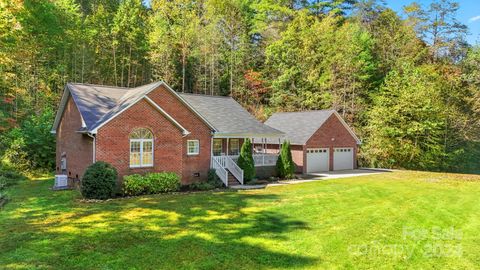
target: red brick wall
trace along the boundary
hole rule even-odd
[[[93,163],[93,139],[84,134],[76,132],[78,130],[82,127],[82,123],[80,114],[72,98],[69,97],[58,127],[56,131],[56,173],[61,173],[60,168],[61,167],[60,162],[63,153],[66,157],[67,175],[72,178],[81,178],[86,168]]]
[[[292,160],[294,161],[295,165],[295,172],[299,173],[303,173],[304,153],[304,146],[300,145],[291,145]],[[266,147],[266,152],[269,153],[275,153],[275,154],[279,153],[279,145],[277,144],[267,144]],[[260,144],[255,144],[258,145]]]
[[[306,160],[305,149],[305,147],[301,145],[291,145],[291,148],[292,158],[296,166],[296,172],[299,173],[303,173],[304,165],[304,160]]]
[[[182,148],[180,155],[182,158],[182,178],[183,184],[193,183],[194,182],[207,179],[208,171],[210,167],[211,145],[211,129],[194,113],[185,105],[180,101],[168,90],[162,86],[160,88],[151,92],[148,96],[185,128],[191,133],[183,138],[180,144]],[[187,155],[187,140],[199,140],[200,150],[199,155],[195,155],[193,156]],[[193,176],[196,173],[200,173],[200,177]]]
[[[143,99],[113,119],[98,130],[96,138],[96,160],[110,163],[118,170],[120,183],[123,179],[123,176],[136,173],[142,174],[148,172],[155,172],[168,171],[175,172],[181,176],[183,181],[182,161],[183,157],[182,153],[183,149],[182,145],[183,143],[181,130],[177,127],[149,103]],[[153,132],[154,139],[154,161],[153,167],[141,168],[130,168],[130,133],[137,128],[146,128]]]
[[[342,147],[352,147],[354,150],[354,168],[357,168],[356,160],[357,156],[357,145],[355,140],[348,130],[343,126],[341,122],[336,116],[332,114],[327,121],[323,124],[321,128],[317,130],[311,138],[307,141],[306,146],[308,148],[329,148],[330,155],[329,159],[330,159],[329,165],[331,170],[333,170],[333,157],[334,153],[333,148]],[[304,153],[304,160],[306,160],[306,153]],[[305,173],[306,166],[304,166],[304,171]]]

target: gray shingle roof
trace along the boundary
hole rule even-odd
[[[274,113],[264,124],[284,132],[291,144],[301,145],[305,144],[308,140],[325,122],[334,112],[334,110],[319,110],[315,111],[291,112]]]
[[[114,87],[97,85],[72,83],[66,84],[80,112],[88,130],[92,131],[97,127],[125,108],[134,103],[150,90],[158,86],[161,83],[157,82],[135,88]]]
[[[157,82],[134,88],[126,88],[87,84],[71,83],[67,84],[67,88],[79,110],[85,123],[85,127],[80,129],[79,132],[91,132],[103,124],[111,119],[120,112],[144,97],[147,93],[164,83],[162,82]],[[243,135],[272,136],[283,136],[282,132],[263,124],[257,120],[238,103],[232,97],[224,97],[177,93],[182,101],[191,107],[195,112],[199,114],[215,129],[216,133],[226,135],[230,134]]]
[[[180,96],[200,114],[215,128],[218,134],[227,134],[244,135],[252,135],[269,137],[283,137],[283,132],[268,126],[262,123],[256,119],[237,102],[231,97],[212,96],[204,95],[179,93]]]

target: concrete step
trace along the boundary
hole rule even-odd
[[[229,186],[240,185],[240,183],[229,171],[228,176],[228,184]]]

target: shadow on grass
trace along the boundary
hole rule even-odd
[[[308,230],[307,224],[264,207],[257,206],[272,204],[280,198],[273,194],[251,194],[234,192],[186,194],[143,197],[99,203],[80,203],[74,200],[75,192],[56,193],[51,191],[39,193],[32,192],[36,188],[41,188],[44,183],[40,183],[38,187],[31,186],[32,193],[24,193],[25,201],[9,208],[10,216],[1,216],[0,262],[8,269],[22,265],[27,268],[100,269],[177,269],[181,268],[196,269],[254,269],[291,267],[302,268],[315,263],[318,259],[279,250],[277,245],[288,243],[288,233],[295,230]]]

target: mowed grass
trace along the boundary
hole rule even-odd
[[[10,192],[11,201],[0,212],[0,269],[286,269],[474,269],[480,265],[480,176],[400,171],[375,175],[273,187],[262,190],[236,192],[232,191],[148,196],[95,203],[82,202],[78,191],[50,191],[53,179],[34,179],[22,182]]]

